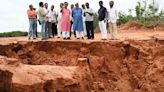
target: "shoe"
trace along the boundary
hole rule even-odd
[[[102,41],[106,41],[108,39],[102,39]]]
[[[72,38],[69,37],[66,39],[70,40]]]
[[[91,37],[86,38],[89,39],[91,39]]]
[[[112,38],[109,40],[120,40],[117,38]]]
[[[63,40],[68,40],[65,38],[63,38]]]
[[[84,37],[82,37],[80,38],[84,40]]]
[[[119,40],[119,38],[115,38],[114,40]]]
[[[78,40],[81,38],[76,38]]]

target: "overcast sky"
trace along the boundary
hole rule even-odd
[[[5,32],[19,30],[24,31],[28,31],[28,25],[29,27],[28,20],[26,12],[29,4],[33,4],[34,7],[38,8],[38,3],[41,1],[49,3],[49,5],[50,5],[54,4],[57,11],[59,8],[59,4],[62,2],[66,1],[70,4],[74,4],[75,2],[75,1],[80,3],[81,4],[87,2],[91,3],[90,4],[90,7],[94,9],[94,10],[96,13],[99,7],[98,4],[99,0],[2,0],[0,4],[0,19],[1,17],[0,24],[0,32]],[[123,11],[124,13],[128,13],[128,9],[131,9],[135,7],[136,3],[139,0],[113,0],[115,1],[115,5],[119,11]],[[159,3],[161,9],[164,9],[164,0],[157,0]],[[111,0],[103,0],[104,2],[104,6],[107,7],[108,7],[108,2]]]

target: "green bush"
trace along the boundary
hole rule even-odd
[[[119,12],[119,19],[117,24],[120,25],[125,24],[131,20],[134,19],[131,15],[127,15],[122,12]]]
[[[93,26],[94,24],[94,28],[95,30],[98,26],[98,16],[95,12],[94,17],[94,21]]]
[[[27,32],[15,31],[11,31],[13,32],[8,32],[0,33],[0,37],[16,37],[23,36],[27,36],[29,34]]]

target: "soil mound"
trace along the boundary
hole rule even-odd
[[[148,26],[147,27],[143,25],[142,24],[137,22],[138,21],[129,21],[129,22],[119,27],[121,28],[118,29],[123,30],[151,30],[164,31],[164,24],[159,24]]]
[[[139,30],[144,29],[143,25],[140,24],[135,21],[129,21],[129,22],[119,27],[121,28],[118,29],[123,30]]]

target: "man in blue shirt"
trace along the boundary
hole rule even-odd
[[[107,10],[103,5],[103,1],[100,1],[99,3],[100,9],[98,11],[98,17],[100,30],[102,35],[102,39],[103,41],[107,40],[107,32],[106,25],[107,19],[106,21],[107,14]]]

